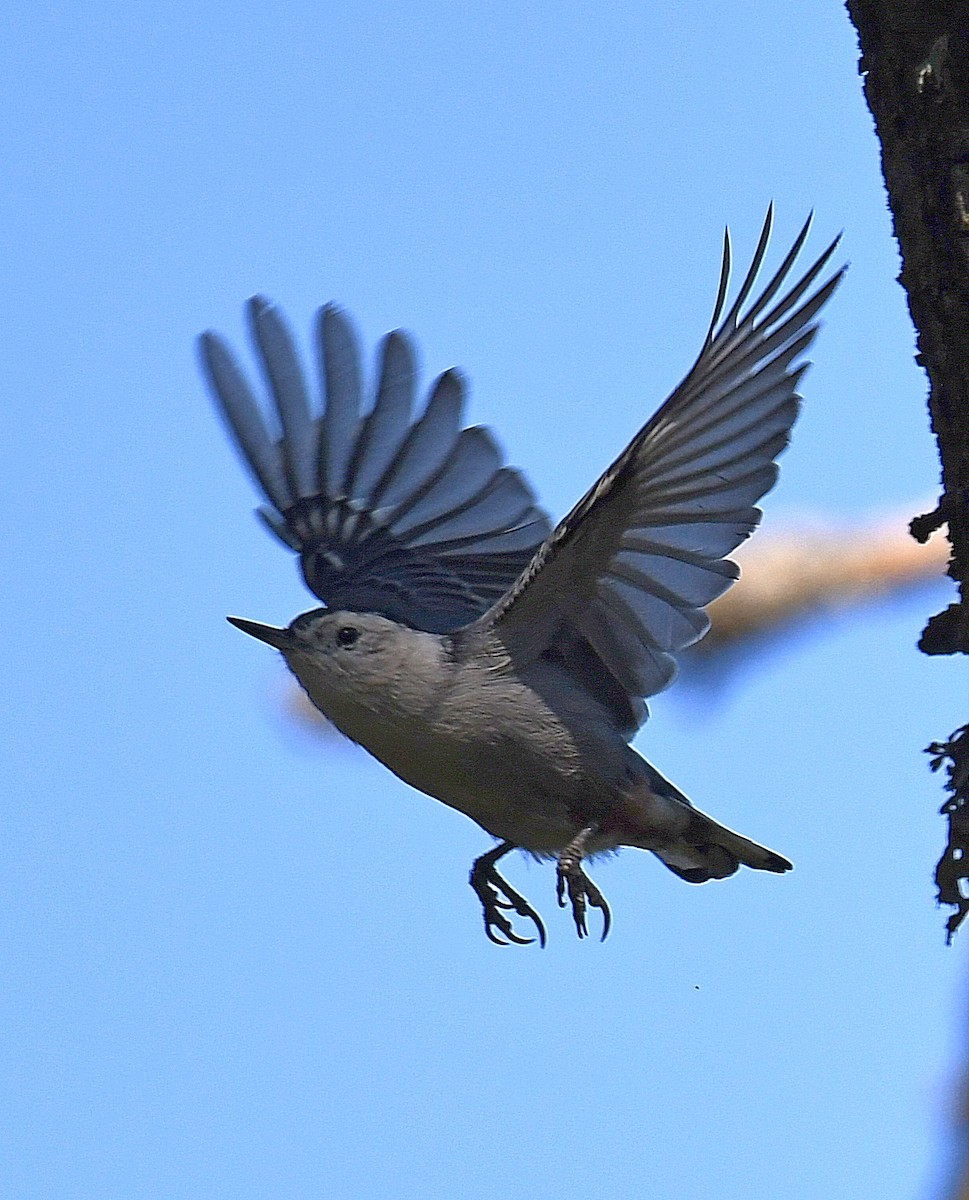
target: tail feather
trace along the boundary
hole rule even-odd
[[[698,883],[730,876],[742,865],[758,870],[781,873],[792,869],[793,864],[782,856],[729,829],[695,808],[686,796],[645,760],[640,760],[647,769],[650,789],[653,793],[683,805],[689,810],[688,817],[676,841],[660,848],[648,847],[672,871],[687,882]]]
[[[742,865],[758,870],[781,873],[792,869],[792,864],[782,856],[726,828],[704,814],[694,809],[690,825],[676,845],[653,851],[667,867],[689,883],[700,883],[733,875]]]

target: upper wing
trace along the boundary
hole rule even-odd
[[[299,553],[306,585],[328,606],[375,612],[428,632],[446,633],[476,618],[507,590],[531,559],[551,526],[521,474],[504,466],[493,436],[483,427],[461,429],[466,386],[460,373],[448,370],[435,381],[422,416],[411,418],[417,371],[410,341],[398,330],[387,335],[381,346],[375,400],[369,413],[361,414],[361,376],[357,338],[345,314],[330,304],[318,313],[317,340],[323,391],[321,412],[311,399],[292,337],[275,306],[256,296],[247,305],[252,335],[278,419],[269,421],[229,349],[214,332],[200,337],[201,365],[236,445],[269,503],[258,513],[285,544]]]
[[[687,376],[603,476],[548,537],[518,581],[477,624],[492,627],[519,665],[544,654],[560,662],[610,706],[620,726],[630,733],[647,715],[643,699],[667,686],[676,672],[674,653],[701,638],[710,624],[703,607],[727,589],[740,572],[726,556],[751,534],[762,514],[753,504],[776,482],[776,457],[785,447],[798,410],[797,384],[807,365],[802,358],[817,330],[811,322],[841,280],[843,269],[813,293],[809,291],[835,249],[837,239],[793,286],[787,280],[808,233],[810,217],[783,262],[759,296],[744,311],[766,251],[773,215],[769,208],[753,260],[738,295],[722,320],[730,269],[730,241],[726,234],[717,303],[703,349]]]

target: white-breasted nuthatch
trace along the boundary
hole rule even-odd
[[[466,384],[453,369],[437,378],[421,416],[411,417],[416,372],[413,348],[401,332],[391,332],[382,343],[374,405],[362,414],[358,340],[341,310],[327,305],[319,314],[318,339],[324,395],[321,410],[312,403],[292,339],[276,309],[257,296],[248,304],[252,332],[279,421],[273,429],[225,344],[211,332],[200,339],[203,368],[236,444],[269,504],[259,512],[276,536],[298,554],[306,584],[324,604],[281,629],[233,617],[231,623],[279,650],[310,698],[334,725],[411,785],[468,815],[500,843],[473,864],[470,881],[483,906],[486,934],[494,941],[528,942],[512,926],[513,913],[534,923],[544,946],[541,916],[497,873],[496,862],[513,847],[557,860],[557,900],[570,903],[579,937],[585,936],[587,905],[602,910],[604,938],[611,922],[608,905],[581,865],[584,858],[629,845],[647,850],[692,884],[731,875],[742,865],[781,874],[791,863],[706,816],[627,744],[647,715],[644,700],[672,682],[676,653],[703,636],[710,623],[703,607],[727,589],[740,572],[727,556],[754,530],[761,515],[755,504],[771,487],[799,407],[798,387],[818,313],[840,282],[844,269],[812,291],[838,240],[792,285],[790,276],[809,229],[810,217],[767,286],[751,301],[773,220],[769,209],[748,274],[726,313],[731,243],[726,235],[716,306],[700,355],[682,382],[583,498],[553,530],[521,474],[502,465],[502,455],[486,428],[461,428]]]

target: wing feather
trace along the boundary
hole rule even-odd
[[[612,705],[617,720],[630,735],[646,713],[642,700],[667,686],[675,674],[675,654],[705,634],[709,621],[704,607],[724,592],[740,572],[727,556],[755,529],[761,515],[756,503],[777,479],[776,458],[787,444],[799,407],[798,386],[807,364],[802,360],[818,329],[813,320],[841,281],[843,270],[811,292],[838,244],[836,239],[799,278],[789,278],[809,231],[810,217],[762,291],[751,300],[770,237],[773,214],[769,208],[749,270],[725,316],[731,261],[730,238],[726,234],[714,316],[699,355],[686,377],[615,462],[548,537],[515,585],[465,634],[470,641],[481,630],[496,633],[519,666],[544,655],[569,664],[563,648],[584,641],[588,652],[573,656],[586,680],[593,661],[604,676],[600,692],[616,696],[618,685],[625,697]]]
[[[416,376],[415,353],[406,335],[393,331],[382,341],[373,406],[362,416],[362,384],[358,340],[348,317],[331,304],[317,314],[316,336],[323,401],[319,408],[313,404],[294,339],[277,308],[257,296],[248,305],[250,330],[271,402],[269,416],[223,340],[209,332],[199,340],[204,373],[240,454],[268,503],[257,511],[266,526],[298,555],[308,587],[328,606],[378,612],[406,624],[433,632],[449,632],[473,620],[495,602],[517,578],[551,528],[522,475],[502,465],[502,453],[490,432],[480,427],[462,428],[467,385],[459,372],[451,370],[438,377],[422,414],[412,418]]]

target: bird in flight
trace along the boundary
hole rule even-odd
[[[260,296],[247,304],[251,333],[268,388],[271,415],[218,335],[208,331],[199,339],[203,370],[232,437],[266,502],[258,515],[299,560],[305,583],[323,604],[280,628],[230,616],[236,627],[279,650],[314,705],[341,731],[414,787],[469,816],[499,843],[474,862],[469,881],[481,904],[487,937],[498,944],[534,942],[519,931],[529,921],[543,947],[547,936],[541,916],[497,871],[497,862],[513,848],[556,862],[557,903],[570,906],[578,936],[586,937],[588,909],[600,911],[603,940],[611,927],[610,909],[583,861],[628,845],[650,851],[683,880],[699,883],[732,875],[741,866],[783,874],[792,863],[705,815],[628,744],[647,715],[646,700],[673,681],[677,653],[703,636],[710,623],[705,610],[740,574],[728,555],[752,533],[762,515],[755,503],[771,488],[799,406],[798,388],[818,313],[843,277],[844,268],[818,285],[838,239],[801,275],[793,269],[809,232],[810,217],[768,283],[754,295],[773,223],[769,208],[749,270],[728,309],[731,243],[726,233],[716,303],[699,355],[681,383],[564,519],[553,528],[520,472],[503,465],[502,453],[486,427],[462,427],[466,383],[455,369],[438,376],[419,415],[413,415],[417,373],[413,345],[401,331],[390,332],[381,343],[373,401],[364,412],[357,336],[344,313],[332,304],[320,309],[316,334],[323,398],[316,402],[281,313]]]

